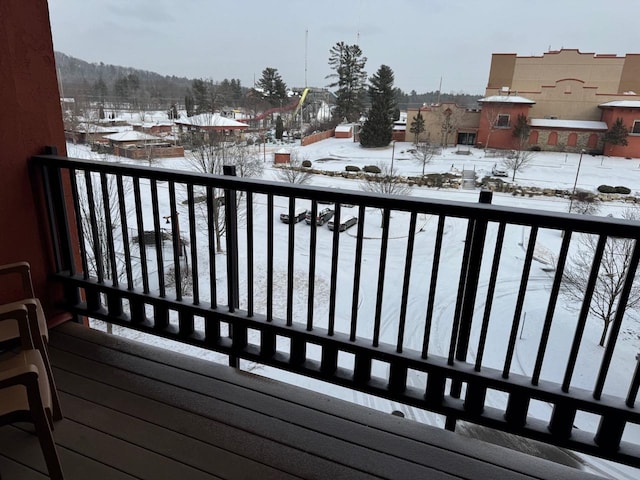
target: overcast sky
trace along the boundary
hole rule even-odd
[[[583,52],[618,54],[640,53],[640,0],[481,0],[325,0],[319,1],[284,0],[49,0],[54,49],[90,62],[100,62],[154,71],[160,74],[219,80],[237,78],[249,88],[266,67],[276,67],[288,87],[327,86],[329,49],[338,42],[358,43],[367,59],[366,70],[370,76],[383,64],[390,66],[395,74],[395,85],[408,93],[413,89],[419,93],[437,90],[442,77],[442,91],[482,94],[486,86],[492,53],[516,53],[521,56],[542,54],[550,49],[576,48]]]

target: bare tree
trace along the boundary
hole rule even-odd
[[[609,237],[606,242],[602,259],[598,267],[598,277],[589,307],[590,314],[603,322],[603,327],[599,345],[604,346],[609,327],[616,315],[618,305],[628,271],[634,247],[637,240],[626,238],[619,238]],[[571,258],[564,272],[561,293],[577,311],[583,301],[591,270],[598,239],[595,235],[585,235],[579,239],[579,247]],[[640,286],[635,278],[626,307],[627,311],[632,310],[637,311],[640,306]],[[640,214],[637,209],[623,212],[623,217],[630,220],[640,220]]]
[[[425,168],[427,164],[431,162],[434,156],[435,152],[434,148],[430,144],[426,142],[416,143],[415,149],[412,152],[412,156],[422,167],[422,175],[425,176]]]
[[[290,163],[286,166],[280,167],[276,174],[281,181],[296,184],[306,184],[311,180],[312,175],[302,164],[306,158],[303,158],[299,150],[293,150],[290,155]]]
[[[526,150],[515,150],[508,153],[501,163],[504,168],[512,170],[512,181],[515,181],[516,173],[523,170],[528,166],[535,156],[535,152]]]
[[[483,104],[481,112],[482,116],[487,120],[488,129],[486,141],[484,146],[485,150],[490,147],[490,138],[493,131],[499,128],[503,128],[505,127],[499,124],[498,119],[501,114],[501,104]]]
[[[80,223],[82,230],[87,262],[88,274],[96,277],[100,270],[105,279],[115,280],[120,283],[124,281],[126,274],[125,263],[121,253],[122,234],[121,229],[122,225],[117,182],[115,176],[107,175],[103,186],[101,177],[95,173],[88,177],[83,174],[77,176],[78,205],[80,216]],[[122,185],[123,193],[126,197],[132,188],[129,180],[125,178]],[[109,221],[111,230],[110,232],[107,217]]]
[[[234,144],[226,146],[226,154],[227,162],[231,161],[236,167],[238,177],[258,177],[262,175],[264,167],[264,163],[260,159],[259,150],[248,145],[239,143],[234,143]]]
[[[598,200],[596,195],[589,191],[583,190],[578,190],[571,196],[571,212],[588,215],[596,215],[599,209]]]
[[[361,188],[363,191],[387,195],[408,195],[411,191],[409,186],[398,178],[397,169],[388,164],[382,162],[377,165],[381,173],[367,175],[366,180],[361,184]]]
[[[222,176],[226,153],[224,144],[214,132],[191,132],[189,140],[191,149],[185,152],[185,157],[194,169],[202,173]],[[217,200],[223,196],[223,189],[213,188],[214,201],[213,206],[212,217],[216,242],[216,253],[223,253],[222,242],[222,237],[226,228],[223,202]]]

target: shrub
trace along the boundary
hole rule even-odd
[[[349,172],[359,172],[360,170],[360,168],[358,166],[348,165],[346,167],[345,165],[345,170]]]
[[[598,149],[590,149],[587,153],[592,156],[602,155],[603,153],[603,151]]]
[[[601,193],[616,193],[616,188],[612,186],[608,185],[601,185],[596,189]]]
[[[310,168],[312,166],[312,162],[309,160],[304,160],[303,162],[302,160],[301,166],[306,168]]]
[[[615,192],[615,193],[622,194],[630,194],[631,192],[631,191],[628,187],[622,186],[616,186],[615,188],[614,186]]]
[[[541,151],[541,147],[538,145],[533,145],[532,147],[531,145],[530,151],[534,151],[538,152]]]
[[[363,168],[363,170],[364,172],[377,174],[381,173],[381,169],[378,166],[374,165],[368,165]]]

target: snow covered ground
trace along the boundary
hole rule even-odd
[[[553,278],[545,261],[557,254],[562,239],[558,231],[540,231],[537,242],[537,252],[542,261],[534,262],[512,372],[531,375]],[[503,312],[502,316],[493,314],[484,364],[502,369],[528,235],[527,228],[508,227],[492,312]],[[351,139],[329,139],[300,149],[301,158],[311,160],[316,169],[342,171],[346,165],[363,166],[393,161],[400,175],[420,175],[423,167],[407,152],[413,145],[403,142],[381,149],[363,149]],[[408,215],[396,211],[392,218],[392,237],[389,241],[381,340],[393,344],[397,337],[397,322],[408,233]],[[419,215],[415,237],[415,255],[423,255],[425,269],[412,271],[405,348],[420,349],[426,299],[425,285],[429,276],[433,237],[426,233],[438,220],[427,215]],[[577,188],[594,191],[599,184],[628,186],[634,194],[640,188],[640,160],[583,155],[577,180]],[[572,190],[581,157],[577,154],[537,152],[529,167],[516,175],[518,185]],[[408,417],[425,423],[443,426],[443,420],[440,416],[270,368],[244,364],[256,372],[330,394],[384,411],[400,410]],[[361,287],[358,335],[368,337],[374,313],[380,239],[380,215],[373,211],[367,214],[365,228],[366,236],[362,277],[372,282]],[[441,268],[433,332],[430,342],[430,353],[447,356],[459,272],[458,268]],[[640,323],[630,316],[625,322],[605,392],[625,397],[640,345]],[[560,307],[556,313],[542,374],[543,378],[561,382],[575,325],[575,312]],[[446,149],[426,166],[426,174],[474,169],[480,178],[489,174],[499,159],[485,156],[482,150],[471,148],[468,155],[457,154],[455,149]],[[319,227],[314,313],[318,326],[326,326],[331,258],[331,231]],[[588,323],[572,385],[592,389],[603,349],[597,345],[602,325],[595,319]],[[302,293],[294,302],[294,311],[303,322],[306,301],[309,226],[296,224],[295,285]],[[568,199],[540,196],[526,197],[495,193],[493,204],[523,207],[549,211],[568,211]],[[447,220],[446,242],[441,265],[459,266],[466,226],[464,221]],[[410,195],[430,198],[478,202],[478,191],[414,187]],[[341,235],[339,291],[341,281],[352,281],[355,228]],[[590,458],[591,469],[614,478],[639,478],[639,471]],[[359,181],[320,175],[313,178],[312,185],[359,190]],[[275,278],[282,279],[282,285],[276,285],[276,294],[283,293],[286,276],[286,252],[277,252]],[[265,299],[266,271],[258,269],[255,282],[256,310],[264,308],[259,299]],[[619,216],[630,204],[622,201],[602,204],[599,214]],[[220,361],[220,355],[183,345],[172,345],[173,349]],[[263,178],[278,179],[270,160],[272,152],[288,146],[270,146]],[[582,414],[575,420],[578,428],[594,431],[597,426],[595,419]],[[68,156],[86,158],[96,157],[83,146],[68,145]],[[163,159],[155,166],[176,169],[189,168],[183,159]],[[338,292],[338,303],[347,313],[351,307],[350,288]],[[481,319],[487,287],[486,281],[479,286],[476,316]],[[550,406],[534,401],[532,411],[541,418],[550,418]],[[288,226],[278,223],[275,227],[276,243],[286,244]],[[126,332],[127,336],[154,343],[163,340],[135,332]],[[256,218],[266,209],[266,201],[258,197],[254,203]],[[276,297],[274,315],[283,317],[286,305]],[[624,437],[640,443],[640,431],[629,428]],[[501,404],[505,400],[499,393],[489,393],[489,403]],[[266,225],[258,222],[255,227],[256,238],[266,234]],[[487,245],[493,245],[497,229],[489,227]],[[281,204],[276,203],[276,216],[288,208],[284,198]],[[478,344],[479,326],[476,322],[471,345]],[[423,386],[424,379],[416,376],[409,379],[415,386]],[[267,252],[259,248],[255,254],[258,264]],[[347,323],[337,325],[340,330],[348,329]],[[202,273],[202,285],[210,280]]]

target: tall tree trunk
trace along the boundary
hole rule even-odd
[[[599,346],[605,347],[604,346],[608,330],[610,324],[610,320],[606,319],[608,320],[603,320],[604,325],[599,343]]]

